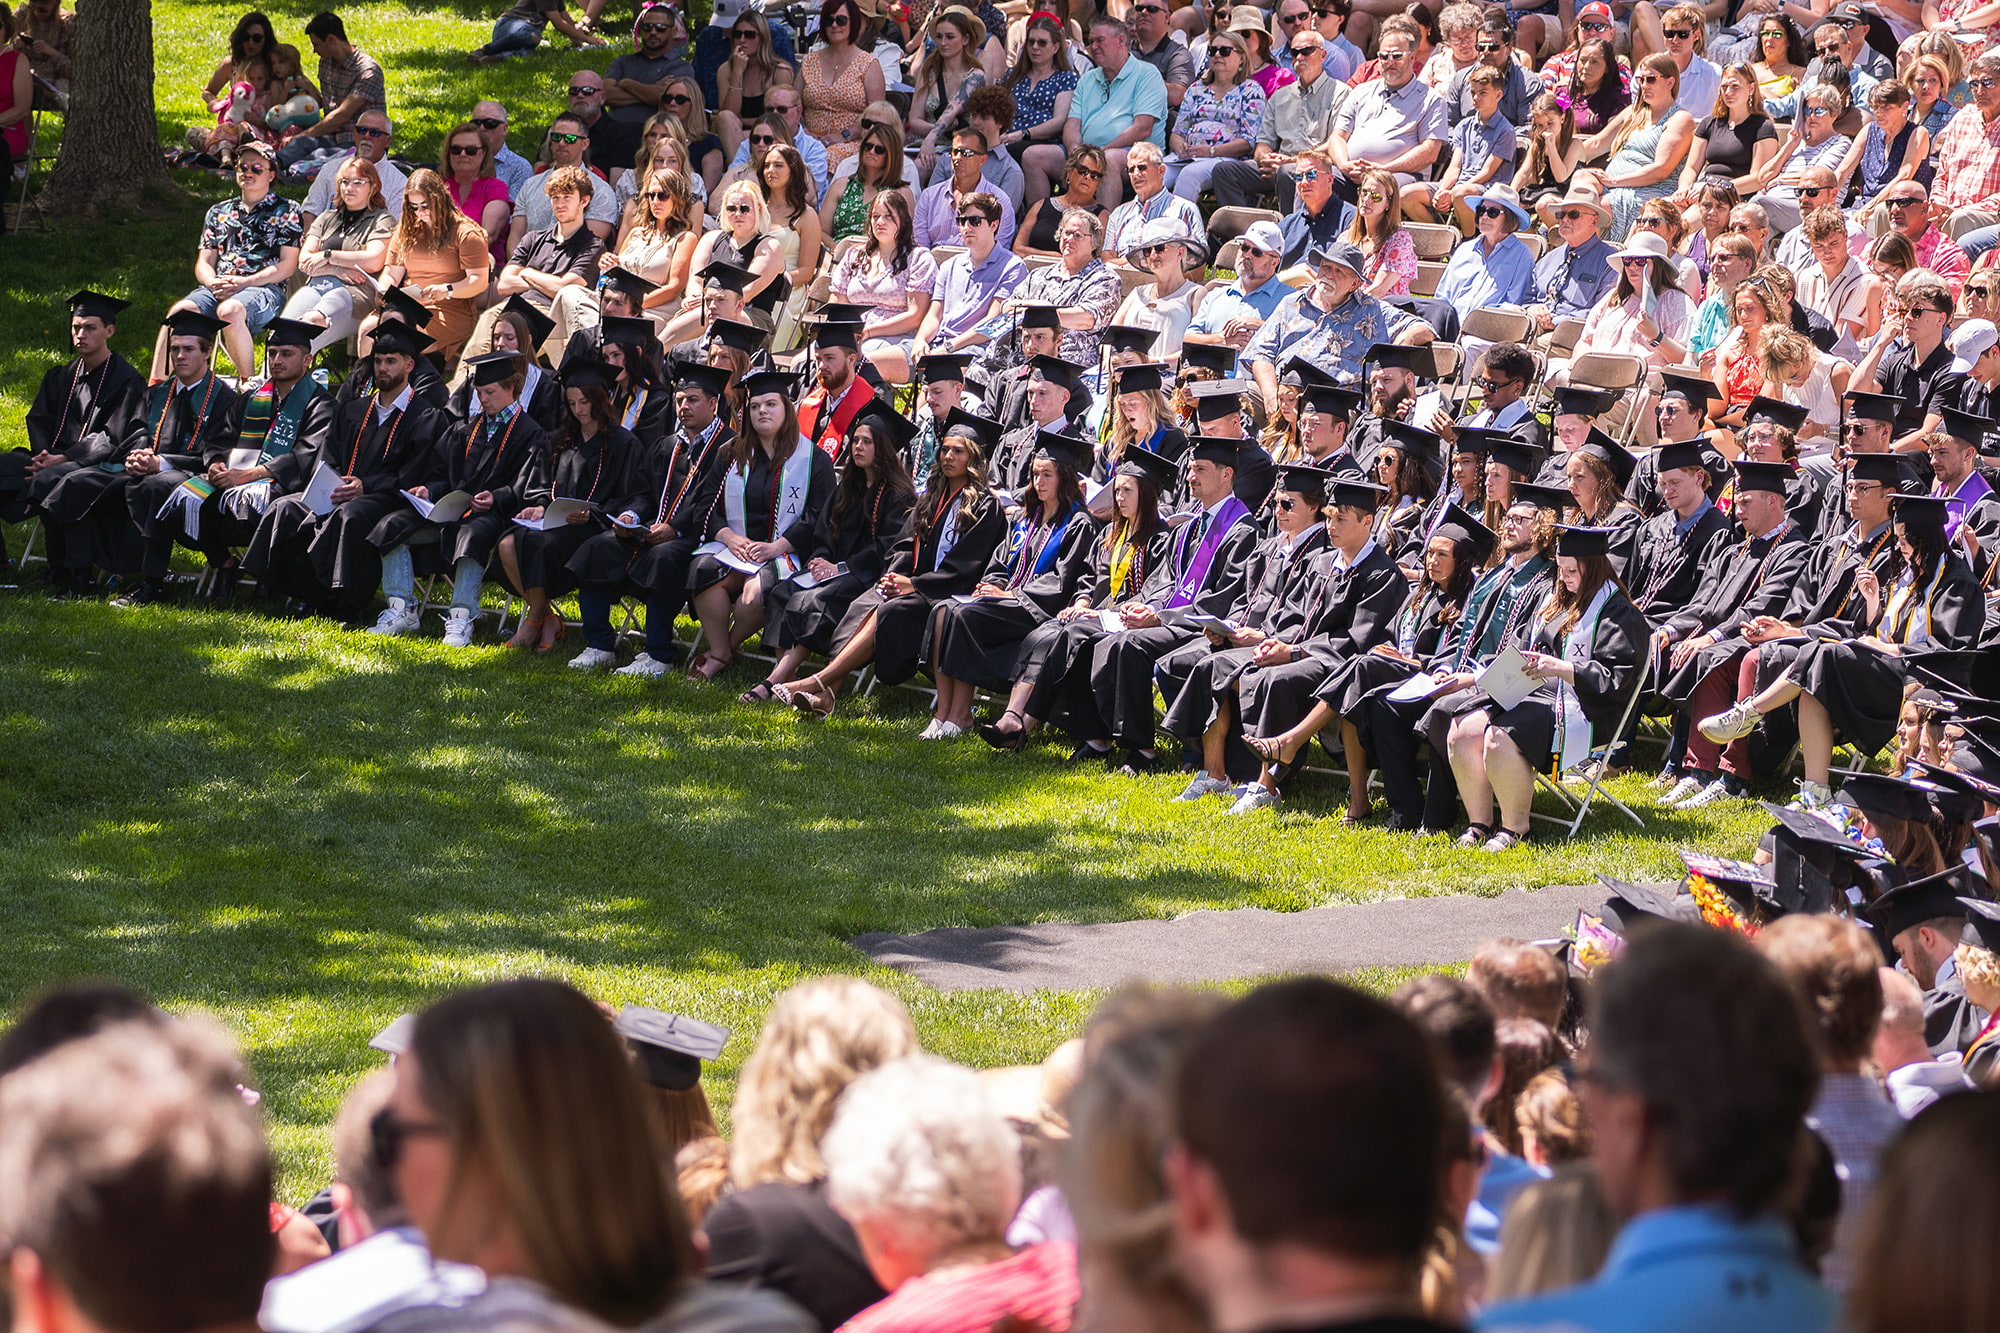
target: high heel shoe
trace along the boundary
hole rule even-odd
[[[996,750],[1007,751],[1018,751],[1024,748],[1028,735],[1025,725],[1025,719],[1019,714],[1009,711],[993,722],[979,724],[976,729],[979,737]],[[1021,724],[1011,728],[999,726],[1009,718],[1014,718]]]
[[[547,616],[524,616],[514,635],[505,641],[505,646],[523,649],[536,648]]]
[[[560,615],[552,613],[544,620],[543,639],[535,648],[535,652],[540,655],[548,655],[567,633],[567,623]],[[548,633],[547,626],[551,621],[555,626],[553,634]]]

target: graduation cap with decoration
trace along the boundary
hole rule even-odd
[[[697,1019],[648,1007],[627,1005],[623,1007],[613,1025],[634,1055],[641,1075],[650,1086],[671,1091],[686,1091],[694,1088],[700,1079],[702,1062],[717,1059],[730,1038],[731,1030]]]
[[[1778,904],[1775,880],[1765,867],[1684,849],[1679,854],[1686,869],[1685,883],[1702,920],[1711,926],[1752,934],[1770,920],[1786,913]]]
[[[1179,472],[1177,463],[1153,451],[1137,445],[1128,445],[1122,456],[1116,474],[1141,478],[1150,481],[1161,493],[1171,490],[1178,480]]]
[[[1911,760],[1911,766],[1915,774],[1911,781],[1927,794],[1931,806],[1947,823],[1969,825],[1986,815],[1988,802],[2000,804],[2000,788],[1981,779],[1920,760]]]
[[[83,289],[72,294],[66,302],[73,317],[98,319],[108,325],[115,325],[118,314],[130,306],[130,302],[90,289]]]
[[[1763,808],[1777,821],[1770,832],[1773,840],[1772,879],[1785,887],[1790,900],[1818,906],[1803,906],[1793,910],[1818,911],[1831,904],[1836,893],[1852,893],[1861,898],[1872,897],[1882,886],[1886,863],[1819,814],[1763,803]]]

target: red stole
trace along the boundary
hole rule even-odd
[[[857,374],[853,379],[828,420],[822,420],[827,394],[823,386],[815,387],[801,403],[799,414],[800,431],[836,463],[841,459],[846,434],[854,418],[875,396],[869,384]]]

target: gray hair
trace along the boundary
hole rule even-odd
[[[1127,22],[1105,13],[1101,13],[1089,24],[1089,31],[1094,32],[1102,28],[1114,29],[1129,46],[1133,40],[1131,27]]]
[[[830,1202],[849,1220],[873,1221],[941,1247],[1001,1239],[1018,1205],[1022,1184],[1019,1141],[991,1105],[981,1080],[973,1071],[932,1056],[917,1053],[888,1062],[856,1079],[842,1095],[821,1147],[826,1166]]]
[[[1848,108],[1848,98],[1839,88],[1826,84],[1814,84],[1803,93],[1801,99],[1802,106],[1815,104],[1830,107],[1834,118],[1841,116]]]
[[[1987,75],[2000,76],[2000,55],[1986,53],[1971,61],[1967,67],[1966,74],[1968,78],[1983,74]]]

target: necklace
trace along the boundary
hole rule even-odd
[[[63,408],[51,440],[52,444],[60,444],[62,433],[70,406],[74,402],[79,382],[83,373],[83,363],[80,357],[74,364],[69,387],[65,397]],[[96,371],[96,382],[90,387],[94,397],[101,392],[110,361],[108,356]]]
[[[190,430],[190,442],[198,440],[203,422],[215,389],[216,378],[212,373],[206,376],[207,385],[200,408],[196,412],[193,424]],[[153,438],[151,452],[158,456],[163,439],[173,390],[169,389],[169,403],[162,409],[160,421],[156,427]]]

